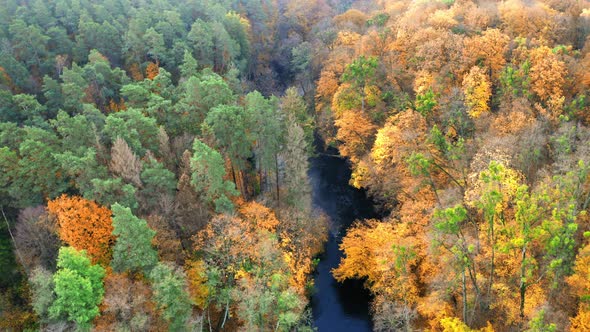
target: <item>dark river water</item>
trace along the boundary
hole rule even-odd
[[[312,159],[309,174],[313,189],[313,204],[327,214],[331,222],[330,233],[325,252],[320,256],[320,260],[315,277],[315,292],[311,301],[314,323],[320,332],[337,331],[351,331],[360,332],[373,330],[369,311],[370,294],[362,287],[362,281],[348,281],[344,283],[337,283],[330,271],[339,265],[342,254],[338,247],[347,229],[355,220],[376,217],[372,202],[366,196],[365,192],[356,189],[348,185],[351,172],[347,160],[321,154],[317,157]],[[337,154],[337,150],[329,149],[327,154]]]

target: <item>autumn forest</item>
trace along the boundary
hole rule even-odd
[[[584,0],[92,0],[0,0],[0,331],[318,331],[312,299],[318,292],[315,280],[328,240],[338,242],[340,256],[329,276],[335,284],[358,280],[368,292],[369,325],[373,331],[590,331],[590,27],[590,1]],[[365,203],[378,216],[340,227],[326,208],[317,203],[317,186],[310,178],[310,164],[319,157],[341,159],[352,172],[343,182],[369,198]]]

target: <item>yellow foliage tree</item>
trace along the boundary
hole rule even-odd
[[[406,110],[388,119],[386,125],[378,131],[371,153],[371,157],[376,164],[382,167],[390,167],[400,163],[413,152],[417,150],[419,144],[424,141],[426,133],[426,122],[423,116],[413,110]]]
[[[567,278],[567,282],[570,286],[575,294],[580,298],[580,302],[577,315],[570,319],[572,325],[571,327],[571,331],[590,331],[590,304],[588,301],[588,297],[590,293],[590,244],[586,244],[579,252],[576,258],[574,269],[574,274]]]
[[[570,317],[571,325],[570,331],[575,332],[581,332],[590,331],[590,311],[588,310],[583,309],[579,309],[578,313],[575,317],[571,318]]]
[[[262,229],[266,230],[270,232],[274,232],[279,222],[272,210],[256,202],[248,202],[243,205],[239,208],[239,212],[245,220],[250,221],[253,231]]]
[[[447,317],[440,320],[440,324],[443,332],[494,332],[494,330],[490,323],[488,322],[486,327],[479,329],[472,329],[463,322],[457,317]]]
[[[193,301],[198,308],[204,309],[206,306],[210,291],[207,285],[207,279],[204,262],[201,260],[187,262],[187,267],[186,271],[188,283],[189,292]]]
[[[373,220],[368,220],[363,223],[358,223],[352,226],[348,231],[340,246],[345,256],[338,267],[332,271],[336,280],[341,281],[354,278],[361,279],[366,278],[366,286],[375,296],[373,307],[375,315],[374,320],[378,326],[378,330],[385,330],[398,329],[404,327],[409,328],[412,320],[415,316],[416,308],[420,295],[418,276],[413,272],[419,263],[420,258],[417,240],[413,237],[406,223],[384,222]]]
[[[581,298],[590,295],[590,244],[586,244],[579,252],[576,258],[574,270],[574,274],[567,278],[567,282],[572,288],[575,294]],[[585,304],[585,306],[589,306],[589,304]]]
[[[335,43],[336,45],[341,46],[354,47],[361,38],[361,35],[357,33],[349,31],[339,31]]]
[[[479,259],[481,265],[485,267],[485,275],[487,279],[484,292],[490,302],[494,302],[492,299],[495,293],[502,286],[497,275],[503,266],[508,263],[500,257],[506,258],[498,249],[500,243],[506,240],[505,236],[508,225],[508,207],[514,197],[521,183],[521,174],[499,162],[492,160],[486,169],[479,172],[477,179],[465,193],[465,200],[469,206],[476,208],[482,217],[479,228],[480,238],[485,239],[481,244]],[[515,266],[517,262],[512,262],[511,266]]]
[[[367,285],[374,293],[384,295],[389,299],[411,305],[415,304],[419,295],[419,287],[415,276],[412,272],[412,267],[417,264],[418,257],[414,240],[409,235],[405,224],[395,224],[391,222],[382,222],[372,219],[352,226],[348,231],[340,246],[345,256],[338,267],[332,271],[335,279],[339,281],[356,278],[360,279],[365,278]]]
[[[469,115],[473,118],[477,118],[483,114],[489,112],[489,106],[488,104],[491,97],[491,84],[485,70],[475,65],[466,76],[463,81],[463,91],[465,95],[465,103],[468,108]]]
[[[355,172],[355,181],[372,184],[371,190],[383,197],[396,197],[399,192],[407,191],[411,192],[420,181],[412,176],[406,161],[414,152],[418,153],[426,148],[425,144],[427,127],[425,118],[419,112],[409,109],[389,118],[384,126],[377,133],[370,155],[370,161],[365,163],[362,168]]]

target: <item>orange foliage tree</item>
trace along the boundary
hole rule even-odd
[[[588,300],[588,295],[590,292],[590,244],[588,244],[580,250],[576,259],[573,275],[567,278],[567,282],[573,290],[573,291],[580,299],[577,316],[570,318],[572,325],[572,331],[587,331],[590,327],[590,304]]]
[[[129,74],[134,81],[141,81],[145,78],[144,77],[137,63],[133,63],[129,68]]]
[[[119,102],[117,102],[113,99],[111,98],[109,101],[108,110],[111,112],[117,112],[122,111],[127,109],[126,105],[125,104],[124,99],[121,98]]]
[[[480,36],[475,36],[465,41],[464,55],[468,60],[470,66],[475,65],[481,62],[485,67],[489,68],[491,76],[495,79],[497,78],[506,63],[505,55],[508,50],[509,37],[497,29],[488,29]]]
[[[342,155],[350,158],[352,162],[357,162],[361,156],[369,150],[376,130],[376,127],[364,113],[357,111],[345,111],[340,118],[335,121],[336,126],[338,127],[337,138],[339,140],[343,143],[340,147],[340,151]]]
[[[551,98],[555,99],[560,98],[563,94],[563,88],[567,71],[566,66],[550,48],[546,46],[543,46],[530,51],[531,66],[530,70],[531,88],[543,102]]]
[[[64,242],[78,250],[85,250],[94,263],[99,263],[103,265],[107,265],[111,257],[111,247],[114,242],[111,212],[108,208],[101,206],[94,202],[77,196],[70,197],[64,194],[60,197],[48,202],[48,210],[51,215],[55,216],[57,223],[59,236]]]
[[[150,80],[153,80],[159,73],[159,63],[155,62],[157,63],[150,62],[147,67],[146,70],[146,78]]]
[[[12,90],[15,90],[14,87],[12,80],[4,68],[0,66],[0,86],[4,85],[8,87]]]
[[[274,232],[279,222],[272,210],[258,203],[254,202],[250,202],[241,206],[239,209],[240,214],[244,217],[244,219],[249,221],[252,228],[252,231],[265,230],[270,232]]]
[[[369,220],[364,223],[359,223],[349,229],[339,248],[344,251],[345,257],[333,272],[335,279],[341,281],[351,278],[366,278],[366,284],[376,296],[375,305],[375,312],[378,314],[382,313],[388,317],[389,322],[375,319],[376,322],[380,322],[380,330],[388,330],[408,326],[415,314],[414,308],[419,298],[419,284],[417,276],[413,272],[418,263],[419,256],[416,250],[416,242],[413,237],[409,236],[407,224],[395,224],[391,222],[380,222],[376,220]]]

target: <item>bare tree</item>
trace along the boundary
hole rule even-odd
[[[55,269],[55,264],[60,243],[57,233],[54,220],[48,216],[43,206],[25,208],[20,212],[16,226],[15,239],[16,245],[21,254],[23,263],[29,272],[35,267],[40,266],[51,271]]]
[[[110,170],[116,175],[138,187],[141,187],[140,172],[141,174],[142,165],[139,159],[124,140],[119,137],[114,142],[111,152],[111,161],[109,165]]]

